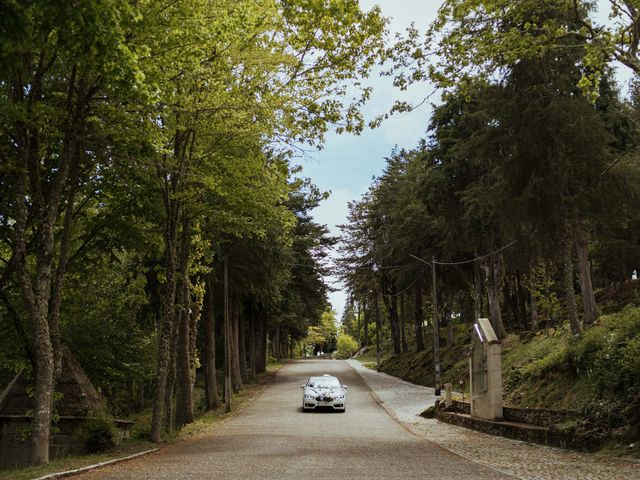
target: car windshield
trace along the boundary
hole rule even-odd
[[[308,386],[314,388],[340,388],[340,384],[337,378],[311,378],[308,383]]]

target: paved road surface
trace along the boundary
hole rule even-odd
[[[472,430],[447,424],[434,419],[424,419],[417,415],[435,402],[434,389],[413,384],[394,377],[365,368],[357,360],[348,360],[352,367],[356,369],[387,409],[418,435],[466,458],[522,480],[640,480],[640,461],[560,449],[486,434]]]
[[[84,480],[92,478],[116,480],[127,479],[285,479],[308,480],[345,479],[387,480],[400,479],[513,479],[507,476],[456,455],[411,433],[378,405],[361,379],[345,361],[321,360],[289,362],[282,368],[274,382],[238,415],[218,426],[212,435],[170,446],[155,454],[75,477]],[[349,387],[347,413],[302,413],[300,385],[310,376],[324,373],[336,375]]]

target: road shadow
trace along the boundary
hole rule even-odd
[[[336,410],[330,407],[316,407],[315,409],[311,410],[306,410],[301,407],[299,407],[296,409],[298,413],[311,414],[324,414],[328,413],[331,414],[335,414],[344,413],[344,411]]]

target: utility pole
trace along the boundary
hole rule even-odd
[[[378,293],[376,290],[375,295],[376,322],[376,346],[377,350],[376,359],[376,370],[380,372],[381,366],[381,345],[380,340],[381,320],[381,316],[379,302]]]
[[[357,323],[356,321],[357,327],[357,337],[359,348],[362,348],[363,344],[362,340],[361,327],[361,318],[362,308],[361,301],[360,303],[356,297],[355,301],[353,296],[351,296],[352,304],[354,307]]]
[[[438,313],[437,290],[436,268],[435,255],[434,255],[431,262],[432,272],[432,299],[433,321],[433,326],[434,330],[433,335],[433,348],[435,372],[435,395],[439,397],[441,393],[440,388],[440,373],[441,367],[440,363],[439,336],[439,322]]]
[[[225,407],[225,413],[229,413],[231,410],[231,382],[230,335],[229,289],[228,280],[228,265],[227,258],[224,256],[223,265],[224,315],[224,321],[225,327],[224,331],[225,345],[224,372],[225,371],[224,385]]]

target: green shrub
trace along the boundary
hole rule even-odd
[[[349,335],[343,333],[338,337],[337,342],[337,349],[336,358],[343,359],[350,358],[358,349],[358,345],[355,339]]]
[[[569,348],[568,361],[577,374],[588,379],[592,389],[592,394],[597,397],[613,397],[625,400],[631,400],[640,390],[640,309],[630,307],[617,314],[604,317],[600,325],[592,327],[581,336],[573,340]]]
[[[87,418],[81,425],[79,429],[78,435],[85,443],[88,453],[98,453],[109,449],[115,446],[116,432],[115,426],[111,418],[104,414],[100,414],[96,416]]]

